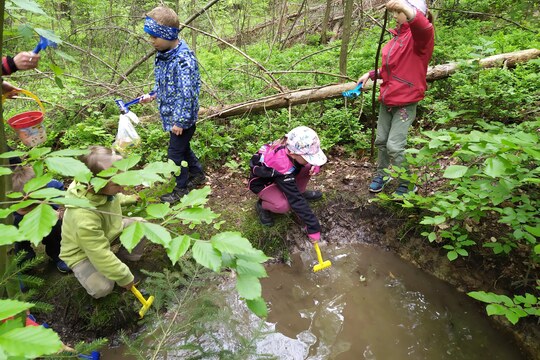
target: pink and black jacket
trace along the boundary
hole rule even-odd
[[[257,195],[267,187],[275,184],[283,193],[287,199],[292,211],[304,222],[308,234],[318,233],[322,230],[319,222],[303,195],[298,188],[296,181],[296,177],[303,167],[302,165],[296,162],[289,157],[285,146],[281,145],[266,144],[250,159],[250,174],[248,188]]]

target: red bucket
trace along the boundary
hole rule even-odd
[[[25,90],[20,90],[17,92],[24,93],[36,101],[42,110],[43,111],[28,111],[14,116],[6,121],[15,131],[25,146],[33,147],[45,142],[47,138],[45,128],[42,123],[44,118],[44,108],[39,99],[33,94]]]

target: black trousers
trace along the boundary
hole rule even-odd
[[[47,236],[43,238],[42,242],[45,246],[45,251],[48,256],[56,263],[60,260],[59,256],[60,252],[61,232],[61,228],[62,222],[60,219],[53,227],[51,231]],[[21,242],[16,242],[14,245],[15,252],[16,254],[22,251],[27,252],[23,260],[30,260],[36,256],[35,252],[30,241],[23,241]]]
[[[194,125],[187,129],[183,129],[182,135],[176,135],[170,131],[170,138],[168,150],[168,158],[173,160],[176,165],[181,166],[181,172],[176,178],[176,188],[186,188],[190,174],[193,175],[203,172],[202,166],[190,146],[190,141],[196,129],[196,125]],[[183,160],[186,161],[188,166],[183,168],[181,164]]]

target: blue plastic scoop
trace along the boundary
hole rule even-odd
[[[57,43],[53,42],[53,41],[46,38],[40,35],[40,40],[39,42],[33,51],[33,53],[38,54],[40,51],[45,49],[50,46],[54,48],[57,48]]]
[[[361,91],[363,84],[364,83],[359,83],[354,89],[342,92],[342,95],[347,98],[354,99],[359,96],[361,95]]]

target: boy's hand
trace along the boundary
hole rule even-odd
[[[153,95],[145,94],[143,95],[142,95],[139,102],[142,103],[148,103],[154,101],[157,95],[155,94]]]
[[[368,72],[364,74],[358,79],[357,84],[363,83],[364,84],[366,83],[369,78],[370,73]]]
[[[183,128],[179,127],[175,125],[174,125],[172,129],[171,130],[172,133],[178,136],[180,136],[182,134],[183,130]]]

